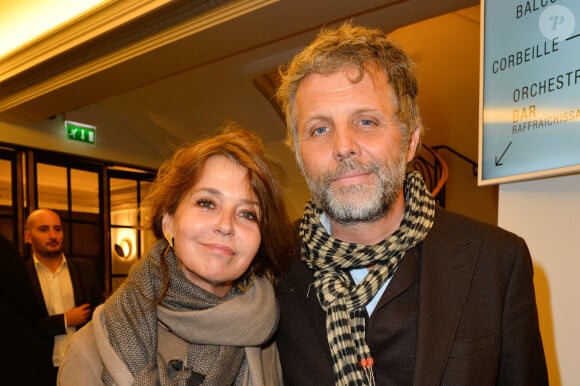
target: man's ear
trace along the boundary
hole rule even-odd
[[[407,151],[407,155],[406,159],[407,163],[412,161],[415,157],[421,138],[421,126],[416,126],[411,132],[409,138],[409,146]]]
[[[30,244],[32,243],[31,238],[31,236],[29,231],[24,231],[24,239],[25,243]]]

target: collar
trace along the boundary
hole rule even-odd
[[[37,257],[34,253],[32,255],[34,263],[35,268],[38,269],[39,266],[42,266],[43,268],[47,268]],[[68,265],[66,257],[64,253],[61,253],[61,257],[62,257],[61,263],[57,270],[57,271],[61,269],[65,266],[68,267]]]
[[[319,220],[322,225],[325,229],[328,234],[330,235],[331,233],[331,226],[330,221],[325,211],[321,215]]]

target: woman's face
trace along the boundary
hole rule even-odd
[[[218,296],[223,296],[230,290],[234,281],[242,276],[250,265],[260,246],[261,238],[258,221],[260,215],[258,201],[249,184],[247,169],[224,156],[214,155],[207,159],[201,173],[199,180],[183,198],[173,216],[166,214],[163,219],[163,230],[166,237],[174,239],[174,249],[186,277],[194,284]]]

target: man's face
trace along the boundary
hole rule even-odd
[[[299,86],[296,96],[296,114],[299,158],[306,179],[314,199],[334,221],[344,224],[374,221],[384,215],[402,192],[406,165],[413,158],[419,138],[419,129],[412,128],[410,140],[403,138],[403,127],[396,117],[397,107],[393,92],[384,72],[371,68],[358,83],[353,83],[348,79],[356,75],[347,69],[328,75],[314,73],[307,76]]]
[[[25,241],[31,245],[33,253],[38,256],[47,258],[60,256],[63,250],[63,232],[60,218],[55,213],[48,211],[41,211],[34,214],[29,228],[25,233]]]

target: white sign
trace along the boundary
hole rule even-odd
[[[580,0],[483,0],[482,5],[482,36],[481,91],[478,183],[482,185],[530,179],[573,172],[580,170]]]

